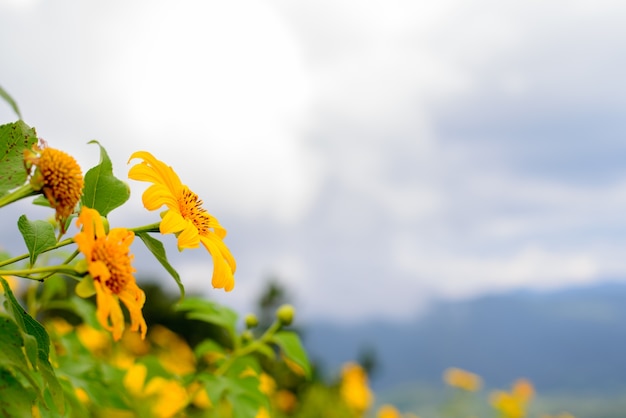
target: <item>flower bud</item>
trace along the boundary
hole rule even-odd
[[[281,324],[286,326],[290,325],[293,321],[295,310],[293,306],[289,304],[286,304],[279,307],[276,314],[277,319],[279,320]]]
[[[257,327],[259,322],[258,319],[254,314],[251,313],[245,316],[245,325],[247,329],[251,329]]]

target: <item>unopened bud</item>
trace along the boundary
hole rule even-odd
[[[289,304],[286,304],[279,307],[276,314],[277,318],[281,324],[286,326],[290,325],[293,321],[295,310],[293,306]]]
[[[245,318],[245,325],[247,329],[251,329],[257,327],[259,322],[257,317],[253,314],[247,314]]]

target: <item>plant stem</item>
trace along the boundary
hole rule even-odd
[[[73,274],[77,274],[77,272],[73,267],[66,265],[60,265],[58,266],[53,266],[37,267],[29,269],[1,270],[0,269],[0,273],[4,276],[16,276],[32,280],[43,281],[45,277],[30,277],[34,274],[47,273],[63,273],[71,275]]]
[[[143,226],[131,228],[128,228],[129,231],[132,231],[136,233],[147,232],[160,232],[160,222],[156,223],[155,223]]]
[[[25,184],[12,192],[4,196],[0,197],[0,207],[2,207],[21,199],[34,195],[41,193],[33,189],[30,184]]]
[[[268,342],[279,329],[280,329],[282,325],[279,320],[272,324],[260,338],[241,348],[234,351],[231,355],[215,372],[215,376],[220,376],[224,374],[232,365],[237,358],[253,353],[259,347]]]
[[[19,256],[11,258],[6,260],[0,261],[0,267],[6,266],[25,259],[29,257],[29,254],[24,254]],[[42,251],[43,253],[57,249],[68,245],[74,242],[72,238],[67,238],[53,246]]]

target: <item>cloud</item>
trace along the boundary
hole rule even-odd
[[[615,1],[495,2],[380,0],[365,2],[338,0],[252,2],[242,0],[226,3],[109,2],[105,4],[36,3],[24,8],[1,6],[0,47],[8,63],[0,83],[17,98],[26,117],[50,143],[76,150],[85,168],[97,163],[97,148],[83,144],[97,137],[109,150],[120,177],[125,177],[127,156],[137,149],[148,149],[173,166],[229,231],[227,241],[239,263],[236,292],[218,297],[248,309],[267,276],[276,274],[291,286],[305,314],[350,319],[376,315],[406,317],[435,296],[457,297],[521,287],[548,288],[624,276],[622,256],[626,195],[624,101],[623,65],[625,6]],[[197,251],[177,262],[190,278],[189,288],[205,289],[211,265],[207,255]],[[111,216],[140,222],[145,215],[135,192],[135,208]]]

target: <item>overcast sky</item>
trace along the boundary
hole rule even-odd
[[[330,0],[130,1],[0,0],[0,83],[19,103],[25,121],[53,146],[76,156],[85,171],[98,162],[98,148],[86,142],[97,138],[109,151],[117,176],[127,178],[127,159],[135,150],[147,150],[171,165],[229,231],[226,241],[238,261],[235,290],[228,294],[210,289],[210,258],[202,250],[168,255],[190,290],[201,291],[241,311],[249,310],[268,276],[277,275],[288,287],[304,316],[331,317],[344,322],[372,317],[407,318],[433,298],[469,296],[513,289],[549,289],[626,277],[626,2],[605,0],[504,1]],[[146,214],[139,200],[144,185],[132,182],[133,201],[109,215],[113,226],[136,226],[157,220],[158,214]],[[140,248],[136,243],[138,273],[167,276]],[[8,106],[0,103],[0,122],[16,119]]]

